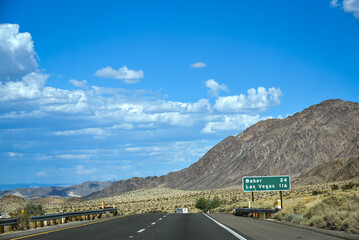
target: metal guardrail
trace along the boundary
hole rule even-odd
[[[0,226],[11,225],[15,224],[17,223],[17,219],[15,218],[12,218],[8,219],[0,219]]]
[[[117,215],[117,208],[105,208],[105,209],[74,212],[63,213],[46,215],[36,216],[32,216],[29,221],[33,223],[33,227],[36,228],[37,226],[37,222],[40,222],[40,226],[42,227],[50,224],[50,221],[53,220],[55,225],[56,220],[59,222],[56,224],[61,224],[68,221],[75,221],[79,218],[81,220],[91,220],[95,218],[96,217],[100,218],[103,213],[109,212],[115,214],[113,215]],[[17,219],[15,218],[10,218],[8,219],[0,219],[0,234],[5,232],[4,231],[4,226],[9,226],[9,231],[13,231],[12,230],[17,224]]]
[[[265,218],[271,218],[273,214],[278,212],[281,210],[279,209],[262,209],[244,208],[236,208],[234,212],[235,215],[240,216],[248,216],[251,212],[253,217],[258,218],[264,217]]]

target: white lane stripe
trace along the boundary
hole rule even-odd
[[[159,218],[160,222],[162,219],[163,218]]]
[[[212,218],[206,214],[203,213],[203,215],[204,215],[213,221],[218,225],[225,229],[226,230],[239,239],[243,240],[247,240],[247,239],[243,237],[231,229],[219,222]]]
[[[141,229],[137,231],[137,233],[141,233],[141,232],[145,231],[145,229]]]
[[[151,222],[151,225],[155,225],[156,223],[157,222],[153,222],[152,224]]]

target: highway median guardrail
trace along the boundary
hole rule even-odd
[[[115,217],[117,214],[117,208],[104,208],[106,209],[94,210],[83,211],[77,212],[71,212],[55,214],[36,216],[30,216],[30,224],[32,228],[42,227],[46,226],[62,224],[68,222],[77,221],[92,220],[101,218],[102,214],[107,213],[107,212],[112,213]],[[0,234],[6,232],[10,232],[14,231],[18,223],[16,218],[11,218],[7,219],[0,219]],[[6,231],[5,227],[8,226]]]
[[[254,218],[272,218],[274,213],[276,213],[280,211],[280,209],[263,209],[245,208],[236,208],[234,211],[234,215],[241,216],[247,216],[251,213]]]

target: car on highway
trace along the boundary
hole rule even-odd
[[[176,213],[188,213],[188,208],[176,208]]]

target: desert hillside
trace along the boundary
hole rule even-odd
[[[225,139],[211,149],[198,161],[187,168],[177,172],[173,172],[160,177],[136,178],[116,182],[109,188],[89,195],[86,199],[92,199],[116,195],[124,192],[144,188],[150,188],[160,186],[179,189],[188,190],[213,189],[240,185],[242,177],[248,175],[278,175],[282,174],[289,175],[294,179],[321,164],[330,162],[335,159],[359,155],[359,103],[344,101],[337,99],[324,101],[319,104],[312,106],[284,119],[269,119],[253,125],[235,137],[231,136]]]

